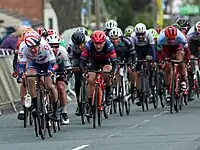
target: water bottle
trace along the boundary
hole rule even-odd
[[[26,94],[25,99],[25,107],[29,108],[30,107],[32,103],[30,94]]]

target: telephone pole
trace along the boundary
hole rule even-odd
[[[101,18],[100,13],[100,0],[94,0],[95,11],[96,21],[96,28],[97,30],[100,29]]]

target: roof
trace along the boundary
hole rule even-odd
[[[0,13],[3,13],[9,16],[22,20],[26,20],[30,21],[30,22],[32,26],[33,27],[43,25],[43,21],[41,20],[32,20],[26,17],[21,15],[18,13],[12,10],[12,11],[6,8],[0,8]]]

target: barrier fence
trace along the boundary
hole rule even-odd
[[[0,49],[0,116],[1,114],[1,109],[10,104],[15,112],[17,112],[16,105],[15,107],[15,102],[21,101],[20,100],[20,87],[15,78],[12,77],[13,67],[13,56],[14,58],[13,52],[12,50],[4,49]],[[69,82],[68,84],[67,97],[68,101],[71,101],[74,96],[75,98],[74,85],[74,77],[72,77]]]

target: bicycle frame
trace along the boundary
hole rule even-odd
[[[102,110],[102,96],[104,89],[103,79],[102,74],[101,72],[97,72],[96,75],[95,83],[95,87],[98,86],[100,87],[100,90],[102,90],[102,94],[99,93],[98,96],[99,96],[98,99],[100,101],[97,102],[98,106],[97,104],[98,110]],[[95,92],[93,92],[92,106],[93,104],[94,106],[94,98]]]

